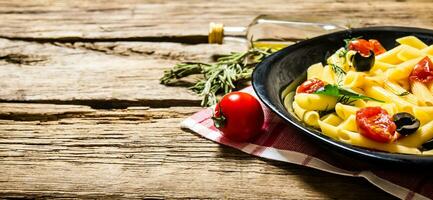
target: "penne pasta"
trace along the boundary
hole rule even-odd
[[[337,99],[334,97],[321,95],[315,94],[297,94],[294,99],[297,104],[302,108],[308,111],[310,111],[314,110],[319,111],[330,110],[334,108],[336,103],[337,103]]]
[[[431,121],[433,121],[433,107],[431,106],[416,106],[412,108],[412,114],[420,121],[421,125],[427,123]]]
[[[431,45],[421,50],[422,53],[432,56],[433,54],[433,45]]]
[[[402,62],[397,56],[398,52],[399,53],[403,46],[401,45],[397,47],[396,47],[391,50],[384,53],[376,57],[376,60],[382,62],[395,65],[396,64],[398,64]]]
[[[365,73],[361,72],[359,72],[349,71],[346,75],[344,79],[344,80],[343,84],[348,87],[353,89],[356,88],[361,88],[366,82],[365,77]]]
[[[336,126],[340,124],[343,120],[335,114],[333,113],[331,114],[329,114],[323,117],[322,121],[325,123],[327,123],[331,125]]]
[[[315,64],[309,67],[307,71],[307,79],[314,79],[312,78],[322,79],[324,68],[323,70],[323,65],[320,63],[316,63],[318,64]]]
[[[374,65],[370,71],[371,72],[373,72],[375,74],[380,74],[382,71],[382,73],[386,71],[395,67],[395,65],[387,63],[386,62],[376,61],[374,64]]]
[[[305,113],[304,116],[303,120],[306,124],[311,126],[314,127],[318,128],[319,126],[318,122],[320,118],[319,113],[316,111],[309,111]]]
[[[396,40],[399,44],[406,45],[419,49],[423,49],[427,47],[427,45],[416,37],[412,36],[407,36],[405,37],[399,38]]]
[[[365,91],[368,96],[381,100],[382,100],[388,103],[392,103],[398,106],[399,110],[404,111],[406,112],[411,110],[411,108],[413,105],[404,100],[400,97],[389,91],[381,87],[377,86],[373,86],[371,87],[365,88]],[[371,102],[374,103],[376,102]]]
[[[397,53],[397,58],[403,61],[405,61],[420,57],[420,56],[424,55],[421,51],[413,47],[406,45],[402,45],[402,49]]]
[[[356,119],[355,115],[350,115],[349,117],[340,124],[339,124],[338,128],[349,131],[353,131],[354,132],[358,131],[358,129],[356,123]]]
[[[373,40],[354,39],[359,43],[351,43],[345,48],[341,48],[328,58],[325,66],[319,63],[310,66],[307,71],[307,79],[316,79],[312,86],[313,81],[306,82],[298,87],[303,89],[289,93],[284,89],[283,102],[289,112],[293,112],[297,117],[307,125],[320,130],[322,134],[326,135],[335,140],[356,146],[381,151],[406,154],[433,155],[433,150],[421,151],[421,145],[428,141],[433,139],[433,65],[430,61],[433,57],[433,45],[427,46],[424,42],[413,36],[407,36],[396,40],[400,45],[387,51],[380,48],[370,50],[376,54],[374,64],[357,66],[371,58],[364,55],[356,55],[362,51],[358,48],[368,48],[359,46],[352,50],[351,45],[363,44],[367,43],[373,46],[378,47]],[[355,59],[365,59],[360,62]]]
[[[411,73],[414,67],[414,66],[423,58],[419,57],[404,62],[399,64],[394,68],[389,70],[386,72],[387,76],[388,79],[393,80],[403,80],[407,82],[407,79]]]
[[[389,91],[396,95],[401,97],[404,100],[414,105],[418,105],[419,103],[419,102],[418,98],[400,85],[391,81],[386,80],[384,83],[384,89]]]
[[[348,119],[350,116],[355,115],[357,110],[359,110],[359,108],[353,106],[345,105],[341,103],[337,103],[335,107],[335,111],[337,115],[337,116],[344,120]]]
[[[323,72],[321,80],[322,80],[327,83],[331,84],[335,84],[336,83],[335,79],[335,75],[333,71],[329,65],[328,65],[323,68]]]
[[[408,147],[403,145],[391,143],[383,143],[377,142],[362,136],[361,134],[354,132],[342,129],[339,130],[341,136],[339,138],[341,141],[352,144],[356,146],[366,147],[366,148],[384,151],[395,153],[416,154],[421,154],[420,150],[414,147]]]
[[[411,87],[412,93],[421,101],[419,102],[423,102],[423,105],[430,106],[432,106],[433,104],[433,96],[428,87],[423,83],[416,81],[412,83]]]
[[[430,122],[424,125],[415,133],[410,135],[403,138],[398,141],[398,144],[404,145],[410,147],[418,147],[428,140],[433,139],[433,121],[430,121]]]

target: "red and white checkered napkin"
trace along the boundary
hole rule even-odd
[[[400,171],[387,169],[385,170],[372,169],[361,162],[341,157],[336,157],[335,154],[327,153],[325,149],[317,145],[306,136],[296,130],[282,120],[263,105],[262,106],[265,114],[264,133],[258,137],[251,143],[238,143],[230,140],[222,136],[214,126],[211,117],[213,111],[209,108],[205,109],[196,113],[182,122],[182,127],[190,129],[195,132],[208,139],[240,150],[249,154],[269,159],[292,163],[302,165],[337,174],[358,177],[363,177],[373,184],[387,192],[400,198],[408,200],[417,199],[433,199],[433,176],[413,170],[404,169]],[[251,87],[242,90],[257,97]]]

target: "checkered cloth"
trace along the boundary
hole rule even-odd
[[[385,191],[399,198],[407,200],[429,199],[433,199],[433,178],[431,175],[419,172],[416,170],[408,170],[372,169],[371,166],[364,165],[361,161],[351,160],[345,157],[338,157],[334,154],[328,153],[305,135],[297,131],[273,113],[263,105],[262,106],[265,114],[264,133],[250,143],[240,143],[232,141],[227,138],[223,137],[215,127],[211,118],[212,114],[211,108],[207,108],[196,113],[183,121],[181,125],[183,128],[187,128],[212,141],[235,148],[252,155],[269,159],[292,163],[314,168],[332,173],[348,176],[361,177],[365,178],[370,182]],[[242,91],[256,96],[251,86]]]

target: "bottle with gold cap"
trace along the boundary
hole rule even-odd
[[[287,17],[282,16],[278,17],[269,15],[260,15],[254,19],[252,23],[246,27],[235,27],[225,26],[220,23],[210,23],[208,39],[209,43],[213,43],[220,44],[232,41],[242,42],[260,48],[269,48],[280,49],[301,40],[311,38],[323,34],[347,29],[345,26],[332,23],[327,23],[310,20],[311,21],[299,20],[287,20]]]

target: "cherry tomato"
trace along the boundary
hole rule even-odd
[[[312,78],[314,79],[309,79],[307,80],[299,86],[297,88],[296,93],[313,93],[319,89],[323,87],[324,87],[325,83],[322,81],[316,78]]]
[[[427,56],[424,58],[419,62],[417,64],[412,71],[409,77],[409,80],[412,81],[419,81],[425,83],[429,83],[433,81],[433,64],[431,60],[430,60],[428,56]]]
[[[364,39],[357,39],[355,40],[350,41],[348,46],[349,50],[353,50],[359,52],[362,56],[367,57],[370,55],[370,50],[372,50],[376,56],[383,53],[387,51],[385,49],[378,40],[371,39],[368,41]]]
[[[245,142],[249,141],[261,132],[264,121],[264,114],[261,106],[257,99],[251,95],[247,93],[239,92],[232,92],[225,95],[217,105],[216,105],[213,119],[215,125],[222,133],[226,137],[232,140],[239,142]]]
[[[379,107],[366,107],[362,108],[356,112],[356,122],[362,135],[370,139],[380,142],[385,142],[383,143],[395,141],[400,135],[396,132],[396,125],[387,111]]]
[[[349,50],[353,50],[359,52],[362,56],[367,57],[370,55],[371,46],[369,42],[367,40],[363,39],[358,39],[350,41],[348,46]]]
[[[371,48],[375,54],[375,55],[379,55],[386,52],[386,50],[381,44],[378,40],[372,39],[369,40],[369,41]]]

